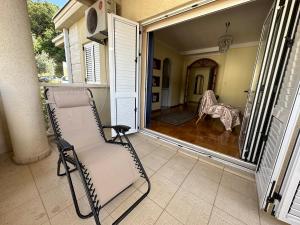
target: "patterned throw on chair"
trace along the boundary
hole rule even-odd
[[[213,91],[211,90],[207,90],[203,95],[199,109],[199,117],[196,123],[196,124],[200,121],[202,117],[206,115],[210,115],[213,118],[220,118],[220,119],[224,126],[227,131],[231,131],[234,126],[240,125],[240,110],[229,105],[224,104],[222,103],[218,103],[218,102]]]

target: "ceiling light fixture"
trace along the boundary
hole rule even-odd
[[[230,26],[230,22],[226,22],[225,24],[226,28],[226,30],[225,34],[220,37],[219,38],[218,40],[219,52],[223,53],[227,52],[230,47],[231,43],[232,45],[233,40],[233,36],[228,34],[227,33]]]

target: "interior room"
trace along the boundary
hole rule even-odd
[[[152,90],[148,89],[152,98],[147,111],[151,111],[151,117],[147,119],[147,128],[155,131],[235,158],[240,158],[239,139],[249,90],[254,72],[259,44],[264,22],[271,7],[272,1],[266,0],[250,3],[170,26],[151,32],[151,37],[148,44],[153,46],[153,52],[149,51],[153,56],[152,70],[148,70],[148,76],[152,78]]]

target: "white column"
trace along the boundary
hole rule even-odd
[[[68,81],[69,83],[73,83],[72,69],[71,58],[70,46],[69,37],[69,33],[68,29],[64,28],[63,31],[64,38],[64,42],[65,56],[67,65]]]
[[[50,153],[50,147],[46,135],[45,126],[42,115],[39,87],[35,62],[27,8],[25,0],[2,0],[0,6],[1,17],[0,24],[0,90],[13,149],[15,162],[23,164],[36,161],[46,156]]]

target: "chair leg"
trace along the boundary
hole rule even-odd
[[[151,186],[150,182],[148,178],[146,178],[146,179],[148,186],[147,191],[135,202],[118,218],[111,224],[114,225],[118,225],[132,210],[149,194],[151,187]]]

